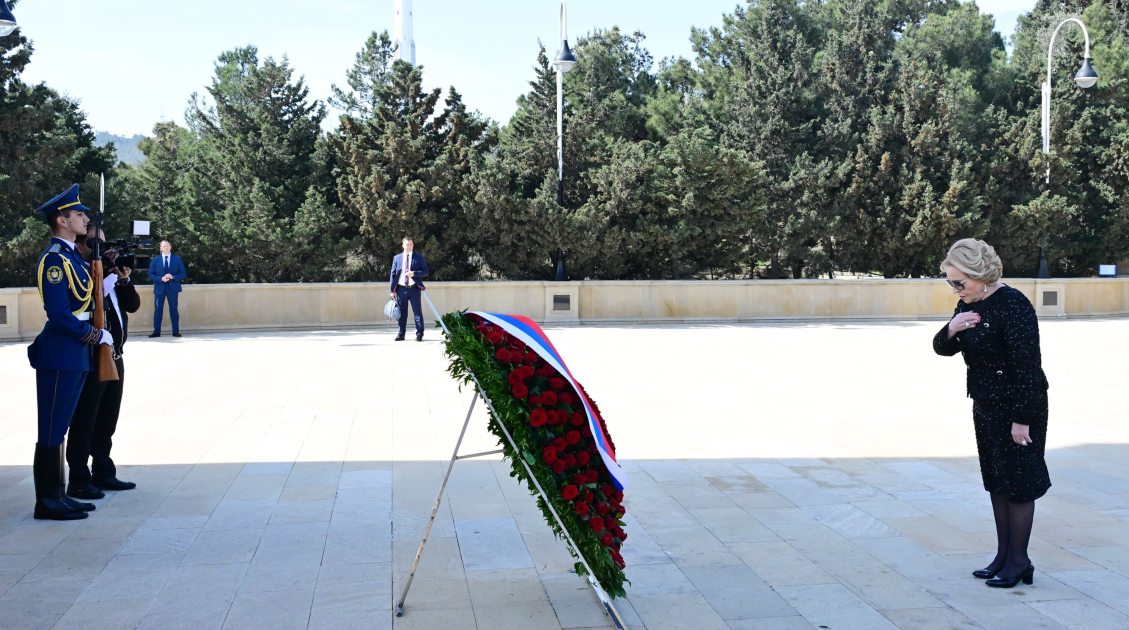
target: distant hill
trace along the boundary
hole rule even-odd
[[[123,162],[131,164],[136,164],[144,160],[144,155],[138,148],[139,142],[146,137],[140,134],[129,137],[121,136],[100,131],[96,132],[95,145],[104,146],[112,142],[115,145],[118,159]]]

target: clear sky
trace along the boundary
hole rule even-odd
[[[80,100],[94,129],[124,135],[147,134],[161,116],[181,123],[189,96],[209,84],[215,59],[222,51],[251,43],[259,48],[261,58],[288,56],[297,73],[305,76],[312,98],[325,100],[333,83],[345,87],[345,73],[370,32],[393,29],[393,0],[321,0],[315,3],[292,0],[196,0],[190,3],[153,0],[22,0],[14,10],[24,35],[33,41],[36,50],[24,79],[47,84]],[[539,37],[552,53],[556,48],[558,4],[557,0],[414,0],[417,62],[424,67],[425,86],[457,87],[469,107],[505,124],[516,108],[515,99],[528,88]],[[596,27],[643,31],[656,62],[666,56],[692,56],[689,40],[690,28],[721,25],[723,14],[732,12],[739,0],[572,0],[569,4],[569,40]],[[1013,32],[1017,15],[1032,8],[1036,0],[982,0],[980,10],[995,15],[998,29],[1007,36]]]

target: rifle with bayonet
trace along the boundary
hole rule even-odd
[[[93,326],[100,331],[106,329],[104,301],[104,277],[102,259],[102,239],[100,235],[102,230],[103,217],[105,210],[104,195],[105,191],[104,178],[104,173],[101,177],[100,205],[99,212],[95,218],[93,235],[88,236],[88,242],[93,251],[91,264],[94,281],[95,309],[93,317]],[[114,350],[112,345],[104,344],[98,344],[96,348],[98,377],[100,381],[109,381],[118,380],[119,376],[114,358]]]

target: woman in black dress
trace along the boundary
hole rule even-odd
[[[950,322],[933,338],[934,350],[943,357],[962,353],[967,367],[967,396],[973,399],[973,418],[984,488],[990,493],[998,540],[996,557],[986,568],[973,572],[973,576],[988,579],[988,586],[1011,588],[1021,581],[1030,585],[1034,574],[1027,550],[1034,514],[1034,501],[1044,495],[1051,485],[1044,457],[1048,416],[1047,381],[1042,370],[1037,316],[1030,302],[1021,292],[1000,282],[1002,263],[991,246],[977,239],[964,239],[954,243],[941,266],[953,291],[960,299]]]

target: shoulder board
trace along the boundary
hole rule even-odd
[[[61,245],[58,243],[54,243],[46,250],[50,253],[60,253],[61,249]]]

